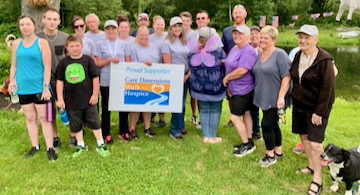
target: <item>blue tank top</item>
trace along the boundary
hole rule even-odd
[[[15,76],[16,82],[18,86],[18,91],[16,92],[20,95],[26,95],[42,93],[43,89],[43,81],[44,67],[42,58],[42,54],[39,45],[39,38],[37,37],[33,44],[29,47],[23,47],[23,40],[21,40],[17,49],[16,54],[16,65],[17,67]]]

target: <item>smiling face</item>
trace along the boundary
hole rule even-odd
[[[162,19],[157,19],[153,24],[153,26],[155,33],[160,34],[162,34],[164,31],[165,25],[165,21]]]
[[[147,47],[149,42],[149,31],[148,29],[144,27],[145,28],[139,28],[136,36],[137,41],[139,44],[140,45],[144,47]]]
[[[43,19],[42,17],[42,21],[45,27],[48,31],[55,31],[58,27],[60,23],[60,17],[58,13],[50,10],[45,13]]]
[[[19,27],[20,31],[23,36],[27,36],[31,35],[35,33],[35,28],[36,28],[34,23],[29,17],[25,17],[21,19],[18,22]]]
[[[84,35],[86,27],[84,21],[82,19],[78,19],[80,20],[75,21],[73,27],[74,33],[79,36],[80,36],[80,37]]]
[[[240,48],[241,48],[247,44],[248,44],[248,40],[249,40],[248,36],[247,36],[244,34],[237,31],[235,31],[232,33],[233,39],[236,45]]]
[[[115,40],[117,37],[118,30],[117,29],[115,26],[108,26],[104,29],[105,35],[106,33],[106,38],[110,40]]]
[[[235,7],[233,10],[232,16],[234,20],[234,22],[236,25],[245,24],[245,19],[247,15],[247,13],[245,9],[246,8],[240,7]]]
[[[191,27],[192,23],[192,19],[189,17],[185,16],[181,16],[181,18],[183,25],[184,30],[189,30]]]
[[[199,29],[204,26],[209,26],[207,25],[211,22],[210,21],[209,17],[207,13],[201,12],[202,13],[198,13],[196,16],[196,20],[197,28]]]
[[[130,29],[130,25],[127,21],[123,21],[119,23],[119,29],[118,27],[119,34],[120,36],[124,36],[129,35]]]
[[[261,49],[266,50],[272,47],[274,47],[276,40],[275,38],[275,40],[271,38],[271,36],[267,33],[261,33],[260,36],[260,48],[263,48]]]
[[[251,30],[250,39],[251,45],[256,46],[260,45],[259,44],[260,38],[260,32],[258,30],[254,29]]]
[[[315,36],[310,36],[306,34],[302,33],[299,33],[298,36],[298,42],[300,49],[300,50],[305,51],[310,51],[315,48],[318,41],[318,38]]]
[[[183,31],[182,24],[178,23],[179,24],[176,24],[170,27],[170,29],[174,35],[175,37],[179,38],[181,34]]]

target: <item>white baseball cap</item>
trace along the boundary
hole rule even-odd
[[[170,26],[172,26],[176,24],[182,24],[182,21],[180,17],[176,16],[174,17],[172,17],[170,21]]]
[[[117,28],[118,28],[118,25],[116,21],[114,20],[107,20],[104,25],[104,29],[108,27],[109,26],[113,26]]]
[[[302,33],[306,34],[310,36],[314,36],[318,37],[319,32],[318,29],[315,25],[310,25],[306,24],[302,26],[301,26],[300,30],[297,32],[295,33],[297,34]]]
[[[246,26],[242,26],[244,25],[241,26],[237,26],[234,30],[233,28],[232,32],[237,31],[240,33],[245,34],[247,36],[251,35],[250,34],[250,28]]]

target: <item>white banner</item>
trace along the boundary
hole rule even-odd
[[[121,62],[117,64],[112,63],[111,66],[109,104],[109,110],[114,111],[141,112],[164,112],[181,113],[182,111],[184,65],[174,64],[164,65],[166,64],[152,64],[152,66],[148,66],[143,63],[129,63]]]

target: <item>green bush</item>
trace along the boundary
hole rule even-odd
[[[10,51],[6,49],[6,45],[3,43],[1,43],[0,46],[0,80],[2,81],[4,77],[9,77],[10,70],[11,58],[11,51]]]

